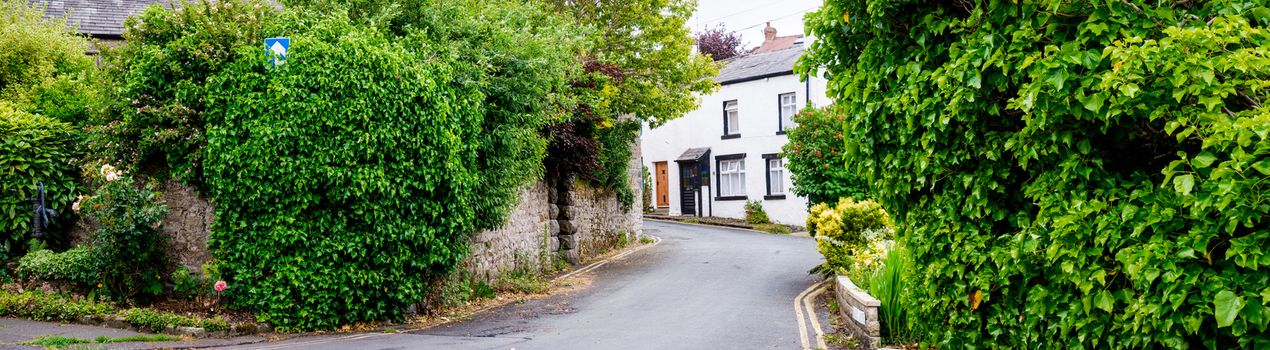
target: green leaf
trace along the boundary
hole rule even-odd
[[[1192,174],[1185,174],[1174,177],[1173,182],[1175,191],[1179,192],[1185,195],[1189,195],[1193,189],[1194,183],[1194,179]]]
[[[1270,158],[1267,158],[1253,164],[1251,167],[1264,175],[1270,175]]]
[[[1101,108],[1103,104],[1105,99],[1102,95],[1098,94],[1094,94],[1087,97],[1083,102],[1084,108],[1090,111],[1094,112],[1098,112]]]
[[[1233,323],[1239,312],[1243,308],[1244,304],[1243,298],[1228,290],[1224,290],[1216,295],[1214,302],[1214,314],[1217,320],[1219,328],[1224,327],[1228,327]]]
[[[1199,169],[1208,168],[1217,158],[1212,153],[1207,151],[1203,151],[1194,157],[1192,165]]]
[[[1102,290],[1095,296],[1094,301],[1094,306],[1104,311],[1108,312],[1112,312],[1113,306],[1114,301],[1110,293],[1106,290]]]

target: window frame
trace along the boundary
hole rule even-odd
[[[715,157],[716,195],[715,201],[745,200],[749,198],[745,178],[745,162],[746,154],[742,153],[738,154],[720,155]],[[724,196],[724,183],[722,180],[724,176],[723,167],[724,162],[732,162],[738,160],[738,166],[737,173],[739,173],[739,178],[741,193],[739,194],[729,193]]]
[[[779,200],[786,199],[786,195],[788,191],[788,187],[784,180],[784,175],[787,168],[784,165],[784,160],[779,154],[774,153],[770,154],[763,154],[762,157],[764,159],[765,169],[765,180],[766,194],[764,197],[765,200]],[[782,193],[773,193],[771,188],[772,180],[772,169],[771,164],[773,160],[779,160],[781,163],[781,170],[782,174],[780,179],[782,187]]]
[[[720,139],[732,139],[739,138],[741,135],[739,130],[732,130],[735,129],[739,129],[740,120],[739,109],[739,101],[735,99],[723,101],[722,105],[723,129],[723,134]],[[729,122],[729,103],[731,103],[731,112],[735,114],[736,118],[736,126]]]
[[[786,134],[787,128],[792,127],[796,125],[791,118],[798,113],[798,101],[796,92],[788,92],[786,93],[782,93],[777,96],[778,101],[777,105],[778,111],[777,115],[778,119],[778,129],[777,134],[782,135]],[[786,96],[790,96],[791,106],[794,108],[788,116],[785,115],[784,104],[783,100]],[[785,124],[787,117],[789,121],[789,125]]]

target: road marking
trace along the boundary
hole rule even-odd
[[[816,343],[819,349],[829,349],[824,339],[824,333],[818,320],[818,315],[814,304],[816,299],[828,288],[828,284],[821,284],[820,288],[805,297],[803,301],[807,313],[811,322],[811,327],[816,336]]]
[[[814,284],[803,291],[794,299],[794,309],[797,319],[797,324],[799,329],[799,333],[801,345],[800,349],[806,350],[810,348],[807,333],[807,328],[801,302],[802,299],[805,295],[819,286],[819,284]]]
[[[600,261],[595,262],[587,266],[558,277],[558,279],[570,278],[579,274],[592,271],[608,263],[628,256],[636,252],[656,245],[660,243],[662,239],[659,237],[645,234],[644,236],[650,237],[654,240],[651,244],[642,245]]]

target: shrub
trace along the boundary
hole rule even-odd
[[[747,200],[744,206],[745,216],[745,221],[751,224],[767,224],[772,223],[762,206],[762,201],[756,200]]]
[[[77,171],[75,161],[80,154],[79,145],[74,128],[69,124],[50,118],[17,111],[0,101],[0,259],[6,260],[16,258],[24,252],[29,235],[32,231],[32,199],[38,191],[38,183],[44,183],[46,197],[45,206],[62,211],[68,211],[80,188],[76,178]]]
[[[89,300],[75,299],[60,295],[29,291],[17,294],[6,291],[0,291],[0,316],[31,319],[41,321],[75,321],[84,316],[96,316],[109,314],[115,310],[108,304]]]
[[[20,277],[48,281],[65,281],[73,283],[80,287],[93,287],[100,281],[100,264],[98,259],[88,247],[82,246],[70,249],[64,252],[56,253],[50,250],[41,250],[30,252],[19,260],[16,272]]]
[[[845,273],[867,290],[865,273],[875,270],[880,264],[893,236],[893,225],[888,214],[878,203],[866,200],[859,202],[843,197],[834,207],[823,203],[811,206],[807,222],[808,230],[817,240],[818,251],[825,257],[826,262],[811,271],[827,275]]]
[[[909,310],[915,306],[912,291],[913,265],[908,251],[903,244],[896,243],[885,252],[885,257],[877,270],[867,276],[867,290],[870,295],[878,299],[881,304],[878,311],[882,336],[888,344],[913,341],[914,334],[909,317]]]
[[[837,104],[819,108],[809,107],[793,117],[797,125],[787,131],[788,143],[782,147],[782,156],[789,161],[786,166],[790,171],[794,185],[792,189],[795,194],[807,197],[812,204],[825,203],[831,204],[841,198],[850,198],[865,199],[869,197],[865,181],[856,174],[854,170],[844,166],[844,148],[847,143],[843,137],[843,129],[846,125],[844,112]]]
[[[105,167],[105,179],[92,196],[84,199],[81,205],[86,218],[95,222],[97,229],[91,238],[91,251],[100,267],[99,271],[106,290],[118,298],[151,297],[161,294],[164,288],[160,280],[167,267],[168,260],[165,254],[165,237],[158,228],[168,211],[166,205],[150,185],[139,189],[129,177],[121,177]]]
[[[118,316],[122,316],[127,323],[144,331],[155,332],[163,332],[168,326],[181,327],[201,327],[210,332],[214,332],[229,329],[228,324],[224,319],[219,316],[208,318],[189,317],[166,312],[143,308],[132,308],[118,312]]]
[[[830,78],[829,88],[848,118],[843,138],[852,141],[847,160],[874,181],[871,195],[895,213],[919,271],[916,298],[923,300],[914,316],[942,348],[1268,348],[1270,260],[1265,248],[1270,236],[1270,193],[1265,186],[1270,180],[1270,115],[1261,103],[1267,99],[1267,11],[1262,4],[1219,0],[1172,6],[1137,0],[1099,3],[1056,1],[1016,2],[834,1],[807,17],[808,33],[817,37],[796,67],[804,75],[824,70]]]
[[[92,60],[85,55],[89,46],[85,39],[76,35],[74,29],[68,26],[63,18],[45,18],[43,9],[25,1],[0,1],[0,46],[5,48],[0,54],[0,100],[5,100],[30,112],[41,112],[29,109],[32,97],[61,98],[66,102],[80,96],[48,93],[47,88],[61,86],[78,81],[84,73],[92,69]],[[69,116],[82,116],[85,111],[80,103],[79,110],[71,112]],[[71,109],[75,104],[70,103],[54,107]],[[68,116],[61,113],[49,113],[51,117]],[[47,91],[32,91],[37,87],[45,87]],[[64,93],[77,89],[63,90],[52,89]],[[53,106],[50,104],[39,104],[39,106]]]

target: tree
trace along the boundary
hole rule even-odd
[[[918,320],[942,348],[1263,348],[1269,346],[1270,305],[1270,205],[1270,110],[1261,104],[1269,97],[1270,10],[1263,3],[1231,0],[1161,3],[1153,1],[830,1],[806,18],[807,29],[818,38],[796,66],[804,77],[825,69],[830,91],[848,118],[843,129],[848,164],[873,184],[871,193],[893,214],[917,267]]]
[[[716,61],[725,60],[745,52],[741,47],[742,43],[740,35],[733,31],[728,31],[721,23],[718,27],[708,28],[704,31],[696,34],[695,38],[697,42],[698,51]]]
[[[783,148],[783,157],[788,160],[787,167],[791,173],[794,194],[808,198],[811,204],[826,203],[830,204],[837,203],[840,198],[850,198],[856,200],[864,200],[869,198],[865,184],[856,173],[845,167],[844,137],[842,132],[846,117],[836,104],[825,107],[813,107],[803,110],[793,118],[798,125],[787,132],[789,141]]]

